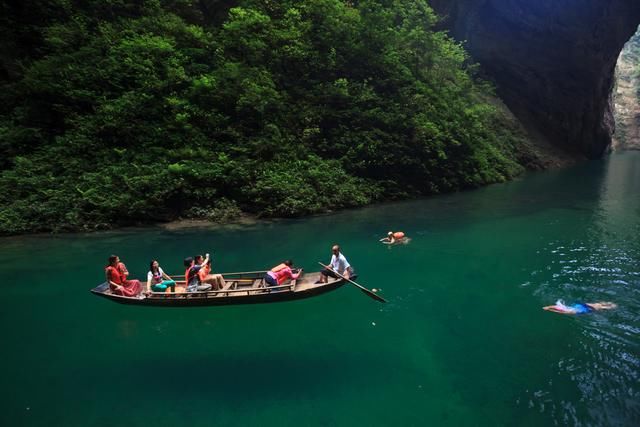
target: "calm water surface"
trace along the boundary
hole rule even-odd
[[[626,153],[566,170],[533,174],[514,182],[465,193],[375,207],[314,218],[241,227],[179,231],[149,229],[82,235],[23,237],[0,240],[0,271],[2,278],[0,393],[0,426],[117,426],[306,425],[312,426],[393,425],[638,425],[640,410],[640,153]],[[390,303],[381,306],[350,286],[317,298],[281,304],[185,309],[167,309],[121,306],[91,295],[88,290],[103,279],[102,266],[110,252],[119,253],[135,277],[144,276],[150,257],[157,257],[167,271],[182,272],[180,260],[187,255],[211,250],[215,268],[226,272],[266,268],[289,257],[310,271],[329,258],[332,243],[339,242],[351,263],[359,270],[361,284],[380,289]],[[569,302],[615,301],[619,309],[580,316],[563,316],[540,310],[560,298]],[[376,242],[389,230],[401,229],[414,239],[408,246],[388,248]]]

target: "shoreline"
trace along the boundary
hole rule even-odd
[[[214,221],[206,219],[188,218],[180,218],[166,222],[141,225],[142,227],[153,226],[168,231],[176,231],[187,230],[197,228],[214,228],[233,225],[244,226],[250,226],[265,222],[269,222],[273,220],[260,218],[254,214],[242,213],[239,217],[225,221]]]
[[[475,188],[429,195],[423,195],[396,199],[382,200],[360,206],[314,213],[296,217],[260,217],[255,214],[241,212],[237,217],[222,221],[214,221],[203,218],[179,218],[163,222],[134,223],[125,225],[118,225],[96,224],[91,228],[65,229],[54,231],[38,231],[14,234],[0,235],[0,240],[24,237],[40,237],[56,235],[89,234],[114,232],[135,229],[148,229],[155,228],[165,231],[181,231],[201,228],[240,227],[246,227],[273,222],[291,219],[300,219],[333,214],[352,209],[358,209],[398,202],[403,202],[475,190],[500,183],[492,183]],[[571,161],[563,161],[550,155],[545,162],[545,167],[540,169],[536,168],[527,169],[521,174],[502,183],[511,182],[527,174],[567,168],[581,162],[578,158]],[[549,161],[556,158],[556,162]]]

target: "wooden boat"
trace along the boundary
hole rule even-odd
[[[176,307],[225,305],[266,303],[296,300],[316,296],[337,289],[347,282],[342,278],[334,279],[330,277],[328,283],[316,284],[320,277],[320,272],[304,273],[297,280],[293,280],[280,286],[266,287],[263,278],[266,271],[231,273],[223,274],[226,284],[223,289],[203,292],[185,292],[185,281],[177,281],[176,293],[168,291],[164,293],[151,292],[135,297],[129,297],[112,294],[107,281],[90,290],[94,294],[122,304],[127,304],[151,306]]]

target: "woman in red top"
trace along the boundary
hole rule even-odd
[[[201,282],[207,284],[211,284],[214,290],[219,290],[225,288],[226,282],[221,274],[211,274],[211,259],[212,258],[208,257],[209,262],[204,262],[202,255],[198,255],[194,257],[195,264],[202,265],[202,268],[198,272],[199,277]]]
[[[115,255],[111,255],[108,260],[108,264],[105,268],[106,279],[113,294],[131,297],[139,295],[142,289],[141,283],[137,280],[127,280],[126,277],[129,273],[123,263],[121,263],[119,257]]]
[[[286,260],[280,265],[275,267],[265,274],[264,279],[267,286],[278,286],[283,284],[287,279],[296,280],[300,275],[303,269],[299,269],[297,273],[293,273],[291,267],[294,263],[290,260]]]

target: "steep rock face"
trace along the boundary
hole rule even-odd
[[[640,150],[640,29],[625,46],[618,60],[616,68],[616,85],[613,96],[616,129],[612,143],[612,150]]]
[[[555,145],[591,158],[600,157],[609,147],[614,127],[610,97],[613,84],[616,61],[624,44],[634,33],[640,22],[640,0],[431,0],[431,5],[444,19],[443,24],[457,40],[466,41],[465,45],[473,57],[496,83],[499,94],[524,125],[537,130]]]

